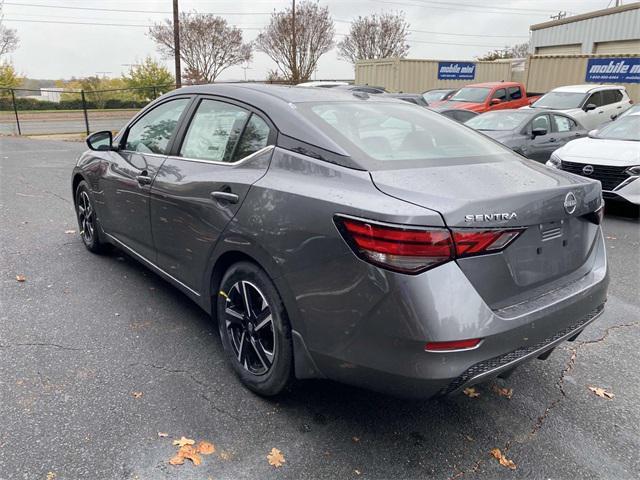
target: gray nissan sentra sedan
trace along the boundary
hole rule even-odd
[[[90,149],[79,158],[71,179],[81,236],[89,251],[100,252],[110,243],[122,249],[175,286],[215,318],[231,365],[247,388],[264,395],[279,394],[293,379],[326,378],[405,396],[428,397],[458,392],[468,386],[499,375],[505,376],[527,359],[545,358],[561,341],[572,340],[603,312],[609,278],[601,225],[603,199],[599,182],[531,162],[466,127],[429,110],[397,100],[368,94],[263,85],[225,84],[187,87],[167,94],[146,107],[112,140],[110,132],[97,132],[87,139]]]

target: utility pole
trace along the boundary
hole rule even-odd
[[[182,86],[181,81],[181,71],[180,54],[179,17],[179,13],[178,0],[173,0],[173,18],[174,40],[174,52],[175,70],[175,74],[176,88],[180,88]]]
[[[298,77],[297,58],[296,35],[296,27],[295,12],[296,8],[295,4],[295,0],[292,0],[292,61],[293,59],[292,68],[292,79],[294,83],[298,83],[299,79]]]

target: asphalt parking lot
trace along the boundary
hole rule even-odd
[[[637,363],[640,340],[640,223],[629,208],[609,208],[604,224],[611,271],[610,295],[605,314],[574,343],[561,346],[545,361],[534,360],[497,385],[514,390],[511,400],[497,394],[490,384],[478,386],[478,398],[463,396],[432,401],[406,401],[324,381],[301,382],[288,396],[269,400],[257,397],[240,386],[225,359],[213,322],[177,290],[119,251],[100,257],[87,252],[77,234],[70,187],[70,171],[83,144],[0,137],[0,479],[165,479],[442,478],[640,479],[640,370]],[[168,464],[176,449],[171,441],[182,436],[214,443],[217,452],[203,458],[201,466]],[[271,467],[265,458],[273,447],[281,450],[287,462],[280,468]],[[497,447],[518,467],[514,471],[500,465],[488,452]],[[602,387],[615,395],[613,399],[599,398],[588,387]],[[16,275],[25,275],[25,282],[16,282]]]

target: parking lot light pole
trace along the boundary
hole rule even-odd
[[[174,52],[175,72],[175,76],[176,88],[181,88],[181,72],[180,51],[179,20],[179,13],[178,0],[173,0],[173,18],[174,40]]]

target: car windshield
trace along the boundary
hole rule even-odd
[[[636,141],[640,141],[640,115],[630,115],[611,123],[600,130],[595,136],[594,138]]]
[[[395,161],[412,161],[412,166],[419,166],[430,161],[460,158],[476,159],[480,157],[488,161],[507,152],[505,148],[488,140],[483,136],[438,114],[427,109],[406,103],[362,102],[304,103],[296,104],[299,111],[349,153],[353,157],[362,158],[363,154],[371,161],[369,166],[389,168],[388,163]]]
[[[433,91],[428,91],[422,94],[423,97],[427,103],[431,103],[436,102],[441,100],[446,96],[449,91],[450,90],[431,90]]]
[[[564,92],[550,92],[544,95],[531,105],[534,108],[545,108],[558,110],[580,108],[586,96],[586,93]]]
[[[640,113],[640,105],[634,105],[619,116],[618,118],[622,118],[627,116],[629,115],[636,114]]]
[[[485,102],[485,101],[491,90],[492,89],[487,88],[477,87],[466,87],[461,89],[452,96],[449,100],[451,101],[464,102],[481,103]]]
[[[508,131],[515,129],[530,115],[531,112],[515,110],[513,111],[502,111],[488,112],[472,118],[465,122],[465,124],[477,130]]]

